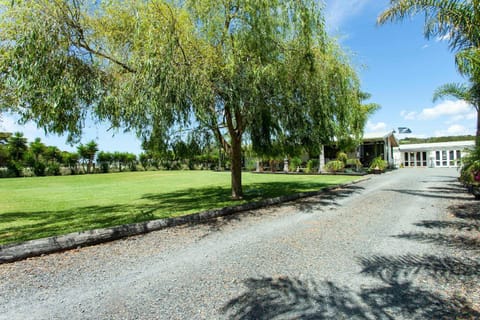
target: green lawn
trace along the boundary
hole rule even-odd
[[[73,176],[0,179],[0,244],[16,242],[79,231],[182,215],[206,210],[298,192],[313,191],[329,186],[353,181],[359,177],[299,175],[278,175],[243,173],[245,200],[235,202],[230,200],[230,176],[229,172],[193,171],[152,171],[150,172],[137,172]]]

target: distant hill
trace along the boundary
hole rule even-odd
[[[430,143],[449,142],[458,141],[462,141],[475,140],[475,136],[471,135],[467,135],[463,136],[452,136],[438,137],[422,138],[418,138],[410,137],[399,140],[400,145],[401,144],[415,144]]]

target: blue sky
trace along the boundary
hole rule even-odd
[[[353,63],[357,70],[361,80],[363,90],[372,95],[371,101],[380,104],[382,108],[369,119],[365,132],[384,132],[402,127],[409,127],[413,132],[408,136],[423,137],[450,135],[475,134],[476,114],[473,108],[462,101],[446,100],[432,103],[432,96],[434,89],[445,83],[464,81],[456,72],[453,53],[449,51],[446,42],[436,39],[426,40],[423,35],[423,17],[419,16],[408,21],[376,27],[376,18],[388,5],[389,0],[326,0],[325,13],[329,33],[336,38],[345,50],[351,54]],[[133,133],[127,133],[107,131],[108,126],[88,122],[82,142],[87,142],[93,139],[98,142],[100,150],[109,151],[129,151],[137,154],[141,152],[140,142]],[[24,132],[29,141],[39,136],[47,145],[56,145],[63,150],[76,150],[76,148],[65,144],[65,138],[52,135],[45,136],[41,129],[36,128],[35,124],[17,125],[13,116],[3,114],[3,120],[0,124],[0,130]]]

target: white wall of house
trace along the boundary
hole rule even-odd
[[[410,167],[459,167],[461,164],[461,159],[467,154],[469,150],[474,148],[475,141],[456,141],[454,142],[428,143],[422,144],[412,144],[400,145],[399,148],[395,148],[396,157],[399,159],[400,166],[407,168]]]

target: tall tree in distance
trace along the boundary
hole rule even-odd
[[[326,35],[320,2],[313,0],[268,0],[182,1],[150,0],[74,1],[60,0],[16,1],[0,0],[0,27],[4,38],[0,43],[0,90],[8,92],[8,97],[0,100],[0,104],[8,100],[9,108],[21,115],[23,120],[33,120],[50,132],[70,132],[72,141],[79,138],[86,116],[90,114],[117,127],[135,131],[147,143],[163,150],[179,128],[195,132],[209,130],[230,158],[232,194],[233,199],[242,199],[242,144],[248,138],[256,149],[266,150],[272,147],[272,139],[286,144],[316,146],[336,136],[357,134],[358,128],[351,124],[362,115],[360,85],[355,72],[337,44]]]
[[[98,144],[93,140],[92,140],[86,144],[80,144],[77,148],[78,155],[79,155],[82,160],[83,158],[83,163],[87,162],[87,166],[86,171],[88,173],[92,173],[92,169],[95,158],[95,156],[99,149],[98,148]]]
[[[390,0],[390,7],[382,13],[377,20],[378,24],[384,24],[388,22],[400,21],[412,16],[419,14],[424,14],[425,18],[425,22],[424,33],[427,38],[438,37],[447,41],[451,50],[455,52],[455,62],[460,73],[468,78],[472,84],[468,91],[464,85],[449,85],[441,87],[435,94],[435,97],[443,96],[447,93],[461,99],[468,98],[467,102],[471,103],[477,112],[476,145],[480,147],[480,112],[478,108],[478,103],[480,95],[480,1],[476,0]],[[461,92],[466,94],[459,94]]]
[[[23,160],[23,155],[27,152],[28,148],[27,142],[27,138],[24,137],[23,133],[19,132],[15,132],[12,136],[9,137],[7,145],[8,150],[11,158],[15,161],[19,161]]]

